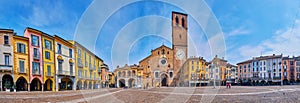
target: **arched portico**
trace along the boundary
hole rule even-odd
[[[28,83],[24,77],[19,77],[16,82],[16,91],[27,91],[28,89]]]
[[[136,85],[135,81],[136,83],[135,79],[131,78],[129,79],[128,80],[128,87],[131,88],[132,88],[136,86]]]
[[[35,78],[31,81],[30,86],[30,91],[42,91],[42,82],[39,80],[41,79]]]
[[[5,74],[4,76],[3,74],[2,81],[2,90],[4,90],[4,91],[13,87],[14,85],[13,81],[13,77],[9,74]]]
[[[53,90],[53,86],[54,84],[52,80],[51,79],[47,79],[44,85],[44,90],[47,91],[52,91]]]
[[[126,86],[125,84],[125,82],[126,84],[125,79],[119,79],[118,84],[119,84],[118,87],[122,88]]]

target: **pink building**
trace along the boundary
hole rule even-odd
[[[108,69],[109,70],[107,65],[105,64],[104,63],[101,67],[101,75],[102,87],[108,87],[108,82],[109,84],[108,77],[108,71],[109,73]]]
[[[242,83],[247,83],[250,79],[252,77],[251,72],[252,68],[251,70],[251,66],[252,60],[246,60],[248,61],[244,61],[237,64],[238,66],[238,74],[239,82]]]
[[[42,91],[44,90],[43,81],[43,77],[42,56],[42,45],[41,36],[43,32],[40,31],[32,28],[27,27],[24,32],[24,36],[29,38],[29,54],[30,62],[29,60],[30,68],[30,77],[28,89],[30,91]]]

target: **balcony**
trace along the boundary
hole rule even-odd
[[[40,59],[40,56],[38,52],[37,54],[35,54],[33,55],[33,59],[38,60]]]
[[[82,68],[83,66],[82,62],[80,58],[77,58],[78,64],[77,62],[78,66],[78,67]]]
[[[32,75],[41,75],[40,72],[40,70],[33,70],[32,73]]]
[[[281,80],[281,77],[273,77],[273,80]]]
[[[0,70],[3,71],[12,71],[13,70],[13,66],[11,65],[0,65]]]
[[[258,80],[263,78],[255,77],[251,77],[252,80]]]
[[[100,68],[98,68],[98,73],[100,74],[102,72]]]
[[[89,70],[95,70],[95,67],[93,66],[91,65],[93,64],[89,64]]]
[[[28,69],[25,69],[25,68],[21,70],[20,68],[17,68],[19,74],[26,74],[26,70]]]
[[[69,71],[58,70],[58,75],[72,76],[74,76],[74,73]]]

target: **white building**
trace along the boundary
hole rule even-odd
[[[54,37],[55,41],[56,48],[55,49],[55,55],[56,73],[56,91],[61,90],[75,90],[76,88],[75,69],[75,60],[74,49],[73,45],[69,42],[55,35]]]
[[[13,46],[12,42],[13,34],[14,31],[10,29],[0,29],[0,85],[1,89],[0,90],[3,91],[5,87],[6,88],[8,89],[12,87],[14,83],[13,82],[13,77],[14,79],[13,72]]]

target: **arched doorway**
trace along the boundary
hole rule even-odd
[[[125,87],[125,80],[124,79],[120,79],[119,82],[119,87],[121,88]]]
[[[11,75],[7,74],[3,76],[2,79],[2,90],[5,90],[3,91],[8,90],[12,88],[14,84],[13,83],[13,79]]]
[[[87,86],[87,81],[84,81],[84,89],[88,89],[87,88],[88,84]]]
[[[135,87],[135,79],[131,78],[128,80],[129,86],[129,88]]]
[[[53,87],[53,81],[51,79],[47,79],[44,85],[44,91],[52,91]]]
[[[30,86],[30,90],[33,91],[41,91],[42,89],[42,85],[41,81],[37,78],[34,78],[31,82]]]
[[[77,81],[77,85],[76,89],[79,90],[83,89],[82,88],[82,82],[81,81]]]
[[[168,86],[167,80],[168,82],[168,78],[167,74],[162,74],[161,77],[161,86]]]
[[[17,79],[16,86],[16,91],[27,91],[28,87],[28,85],[26,79],[24,77],[20,77]]]
[[[89,84],[88,89],[92,89],[92,84],[93,86],[92,82],[89,82]]]
[[[60,92],[62,90],[72,90],[73,88],[73,83],[71,79],[69,78],[62,78],[61,81],[61,83],[59,83],[59,88]]]
[[[94,82],[93,89],[97,89],[97,84],[98,83]]]

